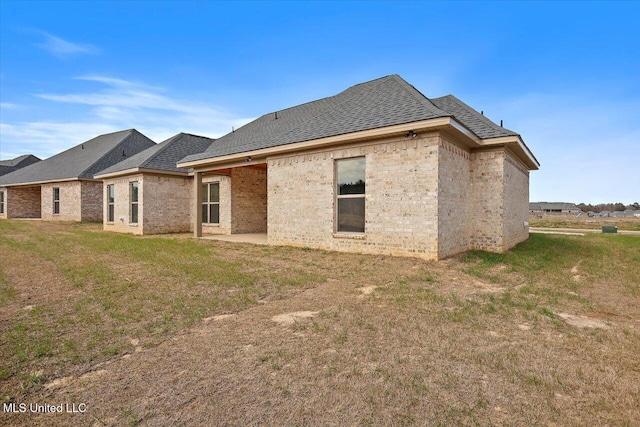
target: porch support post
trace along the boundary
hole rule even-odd
[[[193,191],[194,199],[194,237],[198,238],[203,236],[202,235],[202,174],[201,172],[194,172],[194,186]]]

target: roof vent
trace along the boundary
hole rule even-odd
[[[122,150],[122,156],[125,157],[126,157],[125,150]]]
[[[500,123],[500,127],[503,127],[503,120],[501,120]]]
[[[83,143],[81,146],[81,149],[84,149],[85,148]]]
[[[484,113],[482,109],[481,111],[481,115],[484,115]]]
[[[277,110],[275,113],[275,120],[277,120],[278,119]]]

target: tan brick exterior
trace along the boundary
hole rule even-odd
[[[34,187],[12,187],[4,189],[5,195],[5,214],[4,218],[41,218],[41,193],[40,186],[36,186]]]
[[[144,206],[143,208],[144,195],[143,174],[137,174],[128,176],[109,179],[103,181],[103,229],[106,231],[112,231],[124,233],[143,234],[142,222],[144,217]],[[138,205],[138,216],[139,224],[130,224],[130,199],[129,182],[139,182]],[[114,222],[108,222],[108,185],[114,185]]]
[[[79,181],[72,181],[68,182],[62,182],[43,184],[41,187],[41,199],[42,213],[41,218],[45,221],[81,221],[81,191],[82,183]],[[60,203],[59,204],[59,214],[53,214],[53,188],[59,188]]]
[[[268,158],[268,240],[270,244],[290,245],[353,252],[416,256],[428,259],[439,259],[471,249],[480,249],[501,252],[528,238],[528,229],[524,226],[528,213],[528,171],[503,148],[473,153],[454,138],[445,133],[432,133],[408,140],[402,137],[383,141],[353,144],[344,148]],[[365,234],[335,233],[335,201],[334,160],[360,156],[366,157]]]
[[[231,175],[231,233],[263,233],[267,232],[267,175],[266,170],[249,167],[232,168]]]
[[[102,182],[86,181],[82,181],[81,190],[81,221],[90,221],[101,222],[103,218],[103,186]]]
[[[142,209],[139,213],[139,219],[142,223],[142,234],[153,234],[175,232],[188,232],[192,229],[191,208],[192,178],[179,176],[165,176],[145,174],[144,179],[139,191]]]
[[[204,176],[202,180],[203,183],[219,183],[220,199],[220,220],[219,224],[202,224],[203,234],[222,234],[226,235],[231,234],[231,180],[230,176],[220,175],[215,176]],[[191,207],[194,204],[192,191],[191,193]],[[193,219],[194,214],[192,208],[191,213]]]
[[[529,172],[516,158],[516,157],[505,151],[504,173],[503,186],[504,184],[503,215],[504,233],[503,250],[507,250],[519,243],[528,239],[529,235],[529,227],[523,225],[530,220],[528,207],[529,199]]]
[[[471,174],[471,154],[452,138],[446,135],[441,135],[439,139],[438,154],[438,258],[443,258],[470,249],[471,245],[469,235],[471,228],[469,217],[472,213],[469,201],[471,190],[470,186]]]
[[[438,172],[438,135],[430,134],[425,137],[408,140],[402,137],[378,142],[362,143],[351,147],[269,159],[268,164],[268,240],[270,244],[282,244],[354,252],[420,256],[426,258],[437,258]],[[366,222],[364,234],[335,233],[334,170],[334,160],[361,156],[366,157]]]

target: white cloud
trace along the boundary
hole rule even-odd
[[[17,104],[11,103],[3,102],[1,103],[0,104],[0,109],[10,110],[14,110],[22,108],[22,106]]]
[[[37,43],[36,46],[40,47],[55,56],[59,57],[63,57],[80,54],[95,54],[99,53],[99,49],[93,45],[76,43],[66,40],[43,31],[37,31],[44,36],[44,41],[41,43]]]
[[[182,131],[210,137],[219,137],[231,131],[233,125],[235,129],[253,119],[235,117],[224,109],[207,103],[190,101],[169,96],[162,88],[150,86],[143,83],[103,76],[81,76],[79,80],[94,82],[101,86],[96,90],[82,93],[53,94],[49,93],[34,95],[44,100],[73,105],[81,107],[78,116],[68,120],[51,120],[35,122],[5,123],[1,124],[2,157],[8,157],[14,154],[33,153],[42,157],[47,157],[100,134],[124,129],[135,128],[154,140],[159,142]]]

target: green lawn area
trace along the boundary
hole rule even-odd
[[[505,255],[474,251],[435,263],[408,258],[337,253],[300,248],[260,246],[200,240],[178,235],[143,237],[105,233],[96,224],[55,224],[25,221],[0,221],[0,386],[3,402],[71,398],[93,402],[93,417],[105,425],[194,423],[199,424],[267,424],[448,425],[455,424],[634,425],[640,422],[640,236],[598,234],[577,236],[535,234]],[[118,367],[119,376],[85,387],[50,390],[44,386],[59,378],[77,378],[107,363]],[[146,406],[150,395],[163,402],[174,394],[203,403],[184,411]],[[284,326],[274,326],[271,315],[303,308],[318,314]],[[47,418],[49,425],[85,425],[82,418]],[[181,378],[186,368],[200,381],[162,383],[162,378]],[[27,426],[33,420],[16,415],[10,422]],[[213,316],[235,313],[233,320],[209,321]],[[120,400],[125,390],[137,390],[133,400]],[[146,379],[158,370],[164,374],[155,384]],[[566,318],[584,321],[595,327],[574,326]],[[212,354],[204,359],[197,356],[204,349]]]

